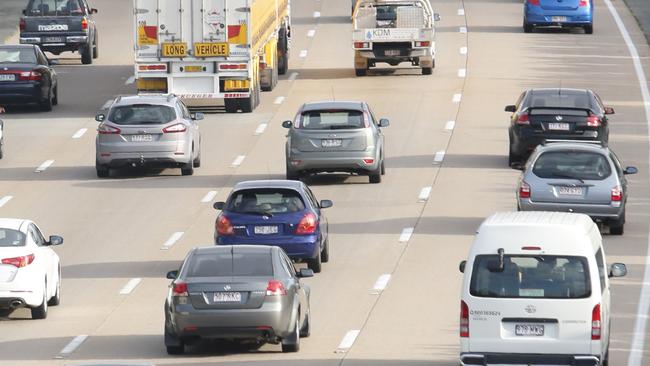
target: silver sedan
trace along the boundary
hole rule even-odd
[[[310,335],[310,319],[309,288],[300,282],[300,278],[313,277],[313,270],[304,268],[297,272],[291,261],[280,247],[238,245],[234,246],[215,246],[195,248],[187,255],[179,271],[170,271],[166,277],[172,280],[165,305],[165,333],[164,340],[168,354],[179,354],[184,352],[186,344],[205,338],[218,339],[250,339],[258,342],[281,343],[283,352],[298,352],[301,338]]]

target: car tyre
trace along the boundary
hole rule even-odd
[[[291,335],[282,340],[282,352],[286,353],[293,352],[298,352],[300,348],[300,337],[299,316],[297,316],[294,328]]]
[[[59,101],[58,94],[58,87],[57,85],[54,89],[53,96],[52,104],[55,106],[58,105]]]
[[[534,26],[525,22],[524,21],[523,28],[525,33],[532,33],[534,29]]]
[[[362,77],[367,75],[367,69],[355,69],[355,75],[358,77]]]
[[[49,89],[47,98],[39,104],[40,110],[45,112],[52,111],[53,107],[53,91]]]
[[[329,237],[325,240],[321,254],[321,259],[322,263],[327,263],[329,260]]]
[[[431,75],[433,71],[433,67],[424,67],[420,70],[422,70],[422,75]]]
[[[110,173],[110,169],[107,167],[103,165],[96,163],[96,173],[98,178],[105,178],[109,177]]]
[[[369,173],[369,182],[372,184],[376,184],[380,183],[382,179],[381,170],[381,166],[375,171],[373,171]]]
[[[514,152],[512,148],[512,145],[509,146],[508,163],[509,167],[512,167],[514,164],[522,162],[521,161],[521,157]]]
[[[306,338],[310,336],[310,323],[311,319],[310,315],[310,311],[308,310],[305,317],[302,328],[300,330],[300,337],[302,338]]]
[[[300,174],[291,170],[287,164],[286,169],[286,179],[289,180],[300,180]]]
[[[589,24],[589,25],[584,26],[584,30],[586,34],[593,34],[593,24]]]
[[[322,262],[321,251],[319,250],[316,258],[311,258],[307,260],[307,265],[310,270],[311,268],[314,273],[320,273],[322,269]]]
[[[198,168],[201,167],[201,154],[199,151],[199,153],[195,159],[193,160],[193,164],[194,168]]]
[[[613,221],[609,224],[610,234],[611,235],[623,235],[624,233],[625,216],[625,212],[624,212],[619,219]]]
[[[385,163],[383,159],[381,162],[381,175],[385,175],[386,174]]]
[[[0,159],[4,158],[3,157],[4,138],[0,138]]]
[[[47,295],[47,282],[45,282],[43,297],[41,305],[38,306],[34,308],[31,308],[31,313],[32,319],[43,319],[47,318],[47,310],[48,306]]]
[[[61,298],[60,294],[61,274],[60,268],[59,267],[59,272],[55,295],[50,298],[48,302],[48,306],[58,306],[60,303]]]
[[[190,176],[194,174],[194,169],[193,162],[190,162],[181,167],[181,172],[182,176]]]
[[[0,309],[0,318],[8,317],[14,310],[15,309]]]
[[[92,58],[93,60],[92,53],[92,45],[87,45],[82,47],[81,52],[81,60],[82,64],[87,65],[92,64]]]
[[[98,37],[96,33],[95,32],[95,37],[93,45],[93,52],[92,57],[93,59],[97,59],[99,54],[98,45]]]
[[[229,98],[224,100],[224,104],[226,113],[236,113],[238,110],[238,105],[237,100],[232,98]]]

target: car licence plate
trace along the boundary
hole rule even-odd
[[[213,300],[215,303],[234,302],[241,302],[241,298],[242,298],[241,292],[215,292],[214,295]]]
[[[569,129],[569,124],[567,123],[549,123],[548,126],[549,126],[549,130],[555,130],[568,131]]]
[[[342,146],[342,140],[340,139],[322,139],[321,142],[322,147],[327,148],[335,147],[339,147]]]
[[[153,136],[151,135],[132,135],[131,137],[131,141],[134,142],[152,142],[153,140]]]
[[[49,36],[51,37],[43,37],[43,43],[63,43],[65,42],[63,37],[53,37]]]
[[[204,67],[202,66],[198,66],[193,65],[189,66],[185,66],[182,70],[182,71],[187,72],[200,72],[204,71]]]
[[[567,17],[565,16],[553,16],[552,18],[552,22],[565,22],[567,21]]]
[[[559,194],[564,195],[574,195],[579,196],[583,194],[583,188],[581,187],[559,187],[558,192]]]
[[[515,324],[515,336],[544,336],[544,325],[530,324]]]
[[[0,81],[14,81],[16,80],[16,76],[13,74],[0,74]]]
[[[401,51],[399,50],[385,50],[384,53],[385,56],[399,56],[401,55]]]
[[[254,228],[254,232],[255,234],[264,235],[277,234],[278,232],[278,226],[255,226]]]

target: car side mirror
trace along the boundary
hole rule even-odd
[[[330,200],[321,200],[319,205],[321,209],[329,208],[333,206],[333,202]]]
[[[434,13],[434,21],[436,21],[436,22],[441,20],[441,18],[439,13]]]
[[[55,66],[60,64],[60,61],[57,59],[50,59],[49,58],[48,63],[51,66]]]
[[[611,278],[614,277],[622,277],[627,275],[627,269],[625,264],[621,263],[614,263],[610,265],[609,270],[609,276],[607,276]]]
[[[105,115],[103,114],[98,114],[95,116],[95,120],[98,122],[103,122],[105,119]]]
[[[615,110],[611,107],[605,107],[604,110],[604,114],[608,115],[611,114],[615,114]]]
[[[459,270],[462,274],[463,273],[465,272],[466,262],[468,261],[464,260],[459,263]]]
[[[191,119],[194,120],[198,121],[199,120],[203,120],[204,118],[204,114],[200,112],[195,112],[197,113],[191,113]]]
[[[507,105],[504,110],[507,112],[511,112],[512,113],[516,112],[516,106],[514,105]]]
[[[225,202],[219,201],[214,203],[213,206],[216,210],[223,210],[225,206]]]
[[[515,163],[511,164],[511,168],[517,170],[524,171],[525,169],[525,165],[519,162],[513,162]]]
[[[625,168],[624,173],[626,175],[631,175],[636,174],[638,173],[638,169],[636,167],[632,166],[629,166]]]
[[[282,123],[282,127],[286,128],[288,129],[292,127],[292,121],[286,120],[288,121],[283,121]]]
[[[51,235],[49,238],[48,244],[54,246],[63,244],[63,237],[56,235]]]
[[[95,14],[99,12],[98,11],[96,8],[91,8],[90,11],[91,14]]]
[[[301,268],[297,274],[297,277],[302,278],[306,278],[313,277],[314,275],[314,273],[312,269],[306,268]]]
[[[385,118],[381,118],[379,121],[379,127],[388,127],[390,124],[389,120]]]
[[[166,277],[168,279],[174,280],[175,279],[178,277],[178,270],[175,270],[167,272]]]

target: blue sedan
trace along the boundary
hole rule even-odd
[[[329,261],[328,222],[321,209],[333,206],[332,200],[317,201],[310,189],[301,181],[281,180],[244,181],[235,185],[226,202],[215,202],[214,208],[222,211],[216,219],[214,239],[216,245],[227,245],[248,244],[280,246],[293,260],[304,260],[310,269],[317,273],[321,271],[321,263]]]
[[[593,0],[525,0],[524,5],[524,19],[523,24],[524,32],[531,33],[535,27],[541,26],[542,27],[551,26],[567,28],[574,27],[582,27],[588,35],[593,33]]]

